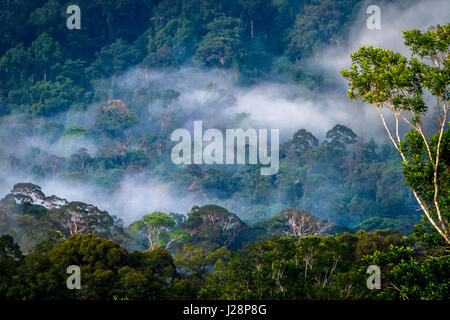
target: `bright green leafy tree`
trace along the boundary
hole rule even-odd
[[[144,232],[148,240],[149,244],[149,248],[152,250],[156,248],[161,246],[161,237],[163,232],[168,230],[176,226],[175,220],[170,216],[164,213],[160,212],[153,212],[153,213],[146,215],[133,226],[135,228]],[[173,238],[166,243],[169,245],[173,242],[172,239],[178,239],[183,235],[177,233],[173,233]]]
[[[347,70],[342,70],[342,75],[349,80],[350,87],[348,94],[351,99],[359,99],[376,107],[391,141],[402,157],[405,178],[428,221],[447,243],[450,244],[450,195],[448,191],[450,180],[449,168],[450,162],[450,136],[446,128],[447,124],[450,74],[449,67],[450,24],[430,28],[424,32],[413,30],[404,32],[405,45],[411,49],[412,55],[409,59],[391,50],[369,47],[362,47],[352,55],[352,66]],[[439,131],[428,138],[423,130],[424,119],[430,108],[424,98],[425,94],[430,94],[434,97]],[[389,128],[388,122],[382,111],[389,110],[394,116],[394,128]],[[400,129],[400,121],[410,127],[410,130],[402,139]]]

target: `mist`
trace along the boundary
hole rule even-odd
[[[194,66],[184,66],[177,70],[171,69],[150,70],[137,66],[114,78],[97,80],[94,87],[99,96],[110,95],[110,99],[120,99],[134,112],[140,115],[140,122],[131,129],[140,133],[150,132],[160,134],[156,125],[162,114],[169,116],[171,121],[183,128],[191,129],[194,120],[202,120],[205,128],[263,128],[280,130],[281,143],[288,140],[299,129],[304,128],[323,141],[327,131],[337,124],[343,124],[351,128],[360,136],[385,142],[386,136],[377,112],[370,106],[351,101],[345,96],[346,84],[339,71],[350,66],[350,54],[362,45],[370,45],[393,49],[405,54],[409,54],[402,44],[402,30],[416,28],[423,30],[432,25],[448,23],[450,16],[449,1],[424,1],[405,8],[393,5],[381,6],[382,30],[370,30],[366,28],[367,15],[364,6],[350,30],[346,44],[340,47],[328,46],[310,58],[311,68],[331,79],[337,84],[337,89],[314,92],[305,86],[267,82],[246,86],[240,86],[236,72],[214,69],[205,70]],[[141,175],[127,174],[122,178],[119,188],[115,190],[106,190],[81,182],[71,182],[55,177],[51,179],[40,179],[30,174],[15,170],[8,159],[0,159],[0,196],[4,196],[17,182],[31,182],[40,185],[47,196],[53,194],[71,201],[81,201],[92,204],[121,218],[126,223],[130,223],[153,211],[187,213],[192,206],[209,203],[207,199],[189,195],[183,196],[168,183],[160,181],[151,171]],[[0,134],[2,141],[0,149],[4,155],[13,155],[20,161],[29,156],[30,149],[36,148],[50,155],[69,156],[84,147],[92,157],[103,148],[99,141],[88,137],[64,137],[55,142],[46,141],[36,132],[17,131],[15,123],[22,120],[13,115],[2,123]],[[62,123],[66,129],[77,125],[87,129],[92,128],[94,115],[100,105],[94,104],[83,111],[67,112],[39,121]],[[137,107],[140,90],[175,90],[180,96],[167,103],[157,99]]]

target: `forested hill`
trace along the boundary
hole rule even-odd
[[[20,183],[15,185],[9,194],[0,201],[0,234],[11,234],[20,245],[22,250],[26,252],[30,251],[37,245],[49,237],[66,238],[76,234],[85,234],[90,233],[115,241],[123,247],[129,250],[146,250],[149,245],[146,237],[145,218],[125,226],[118,219],[101,210],[93,205],[80,202],[72,202],[54,195],[46,196],[39,186],[29,183]],[[270,218],[253,225],[248,225],[241,221],[238,216],[218,206],[212,205],[208,205],[201,207],[193,207],[189,213],[181,214],[174,213],[166,214],[156,212],[148,216],[154,217],[158,216],[160,221],[167,220],[168,222],[157,236],[157,245],[173,252],[187,244],[209,251],[213,251],[222,247],[234,250],[239,249],[247,243],[276,236],[282,237],[287,236],[296,238],[311,235],[324,235],[353,230],[334,225],[328,221],[322,221],[305,210],[287,209]]]
[[[68,30],[66,24],[68,2],[61,0],[25,1],[3,1],[0,5],[0,31],[3,36],[0,42],[1,114],[21,112],[47,116],[70,109],[82,108],[102,98],[94,95],[91,82],[95,79],[108,78],[136,65],[147,68],[177,67],[189,63],[204,67],[215,67],[238,70],[243,83],[249,83],[265,79],[302,82],[312,85],[325,85],[321,78],[307,69],[307,58],[330,44],[341,44],[348,36],[348,28],[362,8],[363,1],[299,0],[225,0],[213,1],[189,0],[77,1],[82,17],[81,30]],[[385,4],[402,1],[384,1]],[[410,6],[415,1],[407,1]]]
[[[360,226],[372,229],[389,227],[409,231],[418,218],[411,193],[404,184],[393,148],[357,134],[348,126],[333,124],[319,137],[299,126],[285,134],[280,154],[280,170],[276,176],[260,176],[258,166],[210,166],[206,165],[176,166],[170,161],[170,133],[193,119],[201,119],[219,129],[248,125],[253,120],[246,112],[235,112],[239,90],[268,81],[310,88],[316,102],[324,90],[338,86],[326,76],[309,68],[308,59],[327,46],[345,43],[350,26],[362,9],[362,1],[257,0],[77,1],[81,11],[81,29],[69,30],[66,25],[68,2],[56,0],[42,1],[2,1],[0,5],[0,138],[0,186],[4,197],[14,183],[29,181],[44,186],[50,181],[62,182],[60,189],[76,186],[90,195],[106,194],[112,197],[122,188],[134,194],[162,186],[169,191],[163,195],[153,192],[156,207],[170,207],[174,204],[184,204],[172,211],[186,212],[194,205],[215,204],[237,213],[244,222],[251,224],[272,217],[286,208],[307,210],[316,216],[350,228]],[[132,209],[125,204],[92,199],[94,205],[109,204],[108,211],[130,222],[154,209],[148,203]],[[150,186],[136,187],[139,181],[156,181]],[[294,89],[293,97],[303,96],[303,89]],[[196,85],[195,97],[187,95]],[[232,86],[222,80],[232,78]]]

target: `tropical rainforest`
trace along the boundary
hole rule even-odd
[[[73,2],[62,0],[0,1],[0,300],[156,300],[201,299],[216,300],[257,299],[446,300],[450,298],[450,135],[448,127],[450,17],[448,2],[438,0],[435,5],[443,17],[424,19],[430,24],[384,30],[383,38],[395,34],[407,50],[399,52],[390,47],[367,46],[358,42],[357,32],[371,32],[366,24],[368,2],[357,0],[81,0]],[[191,128],[193,120],[201,120],[208,128],[280,128],[279,169],[275,175],[260,175],[260,164],[173,164],[171,133],[178,128]],[[385,12],[421,17],[426,1],[379,0],[382,18]],[[70,290],[66,284],[68,266],[80,267],[81,288]],[[381,284],[378,288],[368,286],[368,267],[376,265],[380,268]],[[68,29],[69,5],[79,6],[80,28]],[[340,69],[340,53],[346,62]],[[357,47],[345,51],[356,40]]]

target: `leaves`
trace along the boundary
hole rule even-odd
[[[342,74],[349,82],[348,96],[352,99],[359,99],[377,107],[389,137],[403,159],[403,171],[405,178],[428,221],[449,244],[450,242],[449,218],[450,214],[448,189],[449,181],[447,156],[441,150],[448,150],[447,116],[449,111],[448,100],[448,86],[450,82],[448,52],[450,40],[450,24],[443,26],[430,27],[427,31],[412,30],[404,32],[405,43],[414,54],[409,59],[389,50],[370,47],[362,47],[351,55],[353,65],[347,70],[342,70]],[[439,131],[429,138],[425,136],[422,122],[428,109],[423,98],[427,92],[431,93],[436,102],[436,109]],[[395,128],[390,130],[381,109],[387,109],[394,114]],[[401,119],[412,129],[402,139],[399,127]]]

